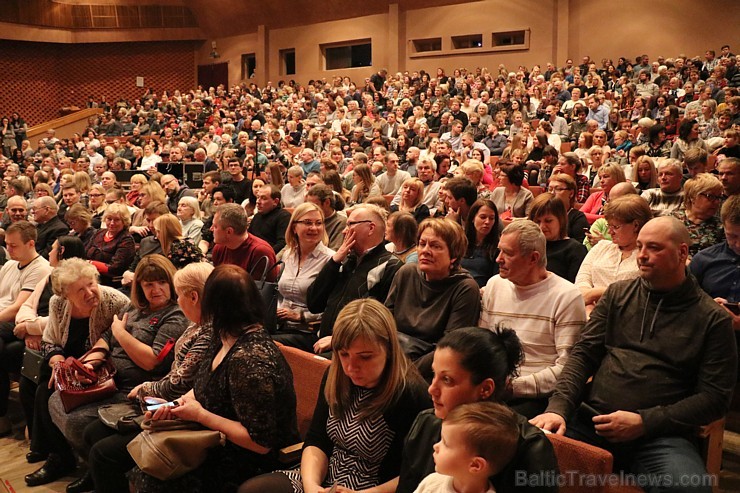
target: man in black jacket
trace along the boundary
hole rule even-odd
[[[307,307],[313,313],[323,313],[318,340],[313,348],[317,354],[330,349],[333,326],[339,312],[350,301],[361,298],[372,297],[383,303],[387,297],[393,278],[403,262],[385,249],[383,242],[385,235],[385,213],[380,207],[370,204],[360,204],[352,210],[347,221],[344,241],[332,258],[324,266],[307,292]]]
[[[273,248],[276,254],[286,246],[285,233],[291,217],[290,213],[281,207],[281,191],[271,185],[262,187],[257,198],[256,204],[258,212],[254,216],[251,221],[248,232],[268,242]]]
[[[39,197],[34,204],[34,219],[37,224],[37,237],[35,245],[37,253],[48,260],[49,253],[55,240],[59,237],[68,233],[70,229],[57,215],[58,210],[58,206],[52,197]]]
[[[651,220],[640,231],[637,242],[640,278],[629,281],[621,281],[611,284],[593,311],[580,339],[573,348],[545,413],[534,418],[531,423],[542,428],[588,442],[608,450],[614,455],[616,468],[635,474],[647,474],[654,478],[663,478],[663,488],[669,480],[675,488],[681,488],[682,480],[701,481],[704,487],[690,490],[712,492],[711,483],[707,481],[704,464],[694,443],[695,428],[723,417],[728,411],[736,379],[737,355],[730,316],[703,291],[685,266],[690,241],[688,232],[681,222],[669,215]],[[591,386],[585,385],[592,375]]]

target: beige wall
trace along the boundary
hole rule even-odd
[[[683,54],[690,56],[701,55],[708,49],[715,49],[718,53],[722,44],[730,44],[736,54],[740,48],[740,38],[738,27],[740,16],[740,0],[713,0],[705,2],[665,0],[623,0],[613,1],[569,0],[571,14],[570,18],[569,57],[579,57],[590,55],[593,59],[627,57],[633,58],[646,52],[652,60],[661,55],[667,58]]]
[[[404,11],[391,4],[388,13],[322,23],[293,28],[273,29],[263,26],[255,33],[217,40],[221,61],[230,61],[230,83],[237,83],[241,74],[241,54],[257,52],[257,83],[293,78],[300,83],[317,78],[330,78],[335,75],[348,75],[358,82],[384,66],[391,71],[445,68],[449,72],[458,67],[487,67],[493,71],[502,63],[511,69],[521,64],[529,67],[551,61],[561,66],[567,57],[578,59],[586,54],[597,60],[603,57],[616,59],[620,56],[634,57],[644,52],[654,59],[659,55],[674,57],[679,54],[702,55],[707,48],[719,49],[722,44],[729,43],[736,53],[740,48],[735,19],[740,18],[740,0],[713,0],[709,3],[668,0],[562,0],[483,0],[465,4]],[[366,38],[373,39],[373,67],[332,71],[323,71],[319,44]],[[529,49],[524,51],[467,53],[451,52],[450,36],[483,33],[485,46],[489,45],[492,31],[531,29]],[[410,40],[442,36],[442,55],[414,57]],[[291,76],[280,75],[279,50],[296,48],[296,74]],[[209,63],[210,44],[206,43],[196,56],[198,63]]]

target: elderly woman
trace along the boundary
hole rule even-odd
[[[42,351],[47,365],[42,366],[41,379],[35,393],[32,424],[30,451],[27,455],[28,462],[46,461],[42,467],[25,478],[27,485],[36,486],[54,481],[72,472],[77,467],[72,451],[64,436],[52,421],[48,403],[54,391],[52,385],[47,386],[46,382],[53,384],[52,368],[69,356],[80,357],[110,328],[115,316],[130,303],[126,296],[111,288],[98,285],[98,270],[80,258],[70,258],[59,263],[53,272],[51,282],[54,293],[49,302],[49,316],[42,338]]]
[[[135,255],[135,245],[134,240],[128,230],[130,223],[130,214],[126,205],[118,203],[109,205],[103,217],[106,228],[98,231],[92,236],[86,245],[86,257],[98,270],[101,275],[101,282],[106,285],[114,285],[114,276],[120,276],[131,263]]]
[[[198,367],[210,345],[212,333],[212,327],[201,323],[202,316],[201,303],[206,280],[213,270],[213,265],[206,263],[191,264],[176,272],[174,279],[175,291],[178,297],[178,304],[185,315],[192,323],[178,340],[174,348],[175,358],[169,373],[160,380],[144,382],[133,388],[128,394],[128,398],[141,402],[145,397],[150,403],[153,398],[162,402],[172,401],[191,389]],[[85,428],[84,437],[88,453],[89,472],[66,489],[74,491],[89,491],[94,490],[99,493],[127,493],[130,485],[124,474],[134,467],[135,463],[125,447],[139,432],[118,432],[110,428],[98,420],[91,423]]]
[[[24,347],[37,351],[41,351],[42,343],[41,339],[49,319],[49,302],[53,294],[51,276],[45,277],[36,285],[32,294],[23,304],[16,315],[15,320],[16,325],[12,333],[21,340],[16,342],[6,343],[2,358],[11,359],[7,352],[12,350],[12,345],[18,345],[17,349],[19,354],[23,353]],[[84,247],[79,238],[71,236],[60,236],[53,244],[49,254],[49,264],[55,269],[63,259],[84,258]],[[33,437],[34,423],[34,404],[38,385],[23,375],[20,380],[20,397],[30,437]],[[45,386],[50,375],[45,366],[39,381]],[[46,456],[31,452],[29,458],[42,459]],[[0,397],[3,403],[7,401],[7,395]],[[32,440],[32,452],[34,443]]]
[[[410,178],[404,181],[400,189],[401,195],[401,201],[399,205],[390,205],[390,211],[393,212],[399,211],[411,214],[418,224],[430,216],[429,207],[423,203],[424,195],[424,184],[419,178]]]
[[[83,245],[86,245],[95,234],[97,230],[93,228],[91,224],[93,217],[92,213],[81,204],[77,203],[69,207],[64,217],[65,222],[70,226],[71,230],[70,234],[80,239]]]
[[[452,410],[463,404],[484,401],[501,402],[507,393],[511,382],[518,374],[518,368],[523,358],[522,348],[516,333],[510,329],[498,329],[491,330],[475,327],[467,327],[448,332],[437,344],[433,358],[434,377],[428,389],[435,409],[421,412],[416,418],[406,438],[404,447],[397,493],[413,493],[423,478],[436,470],[432,450],[434,444],[440,441],[442,422]],[[520,437],[515,459],[496,475],[489,479],[498,492],[525,491],[536,491],[540,493],[553,493],[558,491],[557,485],[553,484],[523,489],[519,482],[519,474],[554,474],[557,468],[557,461],[551,444],[542,431],[528,423],[524,416],[517,415]]]
[[[174,266],[165,258],[160,255],[149,255],[141,261],[136,269],[130,304],[123,309],[121,319],[115,313],[110,329],[100,334],[88,355],[80,361],[91,369],[102,364],[101,357],[109,359],[116,371],[114,378],[119,392],[105,400],[86,404],[66,413],[58,394],[53,394],[49,400],[49,412],[55,425],[59,428],[66,439],[77,451],[85,455],[87,450],[83,438],[83,431],[92,422],[98,419],[97,409],[104,404],[127,402],[129,392],[143,382],[161,378],[168,372],[174,359],[173,346],[186,327],[186,320],[175,301],[176,295],[173,284]],[[41,470],[26,478],[34,482],[34,477]],[[67,460],[72,454],[67,448]]]
[[[410,213],[397,211],[390,214],[386,222],[386,229],[385,238],[388,242],[385,248],[405,263],[418,263],[417,241],[418,231],[418,224],[414,218]]]
[[[463,175],[469,179],[475,185],[478,192],[478,196],[481,198],[488,198],[492,193],[490,188],[484,183],[485,171],[485,167],[483,163],[476,159],[468,159],[460,165]]]
[[[530,217],[540,228],[546,239],[547,270],[569,281],[574,282],[582,262],[586,255],[587,251],[584,245],[575,239],[568,237],[567,218],[565,206],[561,199],[550,193],[542,193],[533,202]]]
[[[439,339],[448,331],[477,323],[480,310],[480,296],[478,284],[467,271],[461,268],[460,264],[467,250],[467,239],[461,226],[452,220],[440,218],[430,218],[420,224],[418,239],[418,264],[406,264],[395,274],[385,305],[393,312],[399,331],[399,338],[403,349],[412,360],[417,360],[430,353]],[[423,366],[429,362],[427,358],[418,365]]]
[[[699,173],[684,184],[684,201],[685,209],[674,212],[673,215],[683,222],[687,228],[692,241],[689,251],[690,258],[701,250],[722,242],[725,238],[723,226],[717,214],[721,204],[723,193],[722,183],[713,175],[709,173]]]
[[[473,220],[466,221],[465,232],[467,240],[467,250],[461,262],[461,266],[468,271],[480,288],[484,286],[491,277],[498,273],[498,265],[496,261],[500,233],[498,212],[495,204],[487,199],[478,199],[471,207],[467,216]]]
[[[177,217],[180,222],[182,230],[182,235],[196,245],[200,242],[203,223],[201,219],[201,212],[198,200],[194,197],[186,197],[181,198],[178,203],[177,212]]]
[[[320,207],[310,201],[298,206],[292,214],[286,230],[286,249],[282,256],[284,264],[282,275],[278,283],[279,296],[277,314],[280,324],[278,332],[272,336],[275,341],[313,353],[313,347],[317,340],[316,333],[322,315],[311,313],[308,309],[306,300],[308,289],[324,266],[336,252],[327,247],[328,239],[325,229],[323,212]]]
[[[521,186],[524,180],[524,172],[521,166],[508,164],[499,167],[499,179],[502,186],[493,191],[490,198],[496,206],[503,226],[504,227],[512,222],[513,218],[523,218],[528,216],[530,211],[533,195],[531,191]]]
[[[639,275],[639,268],[637,262],[638,249],[636,244],[638,234],[643,225],[653,217],[650,208],[642,197],[635,195],[627,195],[610,202],[605,209],[605,217],[608,223],[608,231],[613,240],[600,240],[589,252],[583,261],[576,277],[575,283],[581,292],[588,311],[592,310],[608,286],[615,281],[634,279]]]
[[[305,201],[306,183],[303,177],[303,169],[299,166],[293,166],[288,169],[287,174],[288,183],[283,186],[281,190],[281,200],[284,208],[295,208]]]
[[[156,218],[153,223],[154,233],[161,246],[161,250],[164,254],[173,264],[178,270],[191,263],[204,261],[204,256],[200,249],[188,238],[183,235],[180,222],[172,214],[164,214]]]
[[[139,207],[138,202],[142,187],[148,183],[148,179],[145,175],[137,173],[130,178],[130,190],[126,197],[126,201],[129,206]]]
[[[375,491],[379,493],[393,493],[397,486],[404,440],[416,415],[430,405],[424,393],[425,383],[403,353],[398,341],[396,327],[391,313],[379,302],[371,298],[351,301],[338,315],[334,331],[332,363],[325,377],[303,449],[300,469],[260,476],[242,485],[238,493],[309,493],[326,491],[334,484],[340,484],[342,491]]]
[[[627,181],[626,180],[623,169],[618,163],[608,163],[600,167],[599,172],[599,177],[601,185],[601,190],[592,193],[580,209],[584,214],[589,223],[592,224],[598,219],[604,216],[604,210],[609,200],[609,193],[614,185]]]
[[[242,268],[231,265],[217,266],[206,282],[201,307],[201,323],[213,326],[212,340],[195,375],[192,389],[178,399],[179,406],[172,408],[161,408],[151,417],[156,420],[174,418],[200,423],[205,428],[222,432],[226,437],[226,446],[210,449],[204,463],[193,471],[175,480],[164,482],[148,476],[136,467],[129,475],[135,491],[144,493],[157,491],[168,492],[234,491],[238,485],[261,472],[275,470],[277,449],[297,442],[296,401],[291,370],[282,354],[260,323],[264,317],[264,307],[256,284]],[[250,303],[226,304],[223,299],[252,300]]]
[[[589,227],[588,221],[584,213],[575,208],[576,204],[577,185],[575,181],[571,176],[564,173],[558,173],[551,176],[547,188],[547,192],[554,195],[562,201],[567,211],[567,236],[581,242],[585,239],[585,232]]]

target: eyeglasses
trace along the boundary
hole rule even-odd
[[[294,221],[294,224],[301,224],[309,228],[313,226],[314,227],[319,228],[323,226],[323,221],[319,220],[315,221],[307,220],[300,220],[298,221]]]
[[[347,221],[346,225],[348,226],[346,227],[352,227],[359,224],[366,223],[373,223],[373,221],[371,220],[360,220],[358,221]]]
[[[721,195],[717,195],[704,192],[702,192],[698,194],[706,198],[707,200],[712,201],[721,201],[722,197]]]
[[[548,193],[557,193],[562,192],[568,190],[568,188],[564,187],[549,187],[547,190]]]
[[[610,231],[620,231],[626,224],[630,224],[631,223],[621,224],[615,224],[609,223],[607,229]]]
[[[104,194],[97,193],[97,194],[90,193],[89,196],[90,197],[95,198],[104,196]]]

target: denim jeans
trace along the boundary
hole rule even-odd
[[[695,439],[689,436],[664,436],[649,438],[644,437],[627,443],[612,443],[596,434],[588,412],[578,413],[567,424],[566,436],[608,450],[614,457],[614,471],[625,471],[631,480],[648,482],[637,484],[650,493],[674,491],[687,491],[712,493],[711,485],[719,479],[710,477],[707,473]]]

